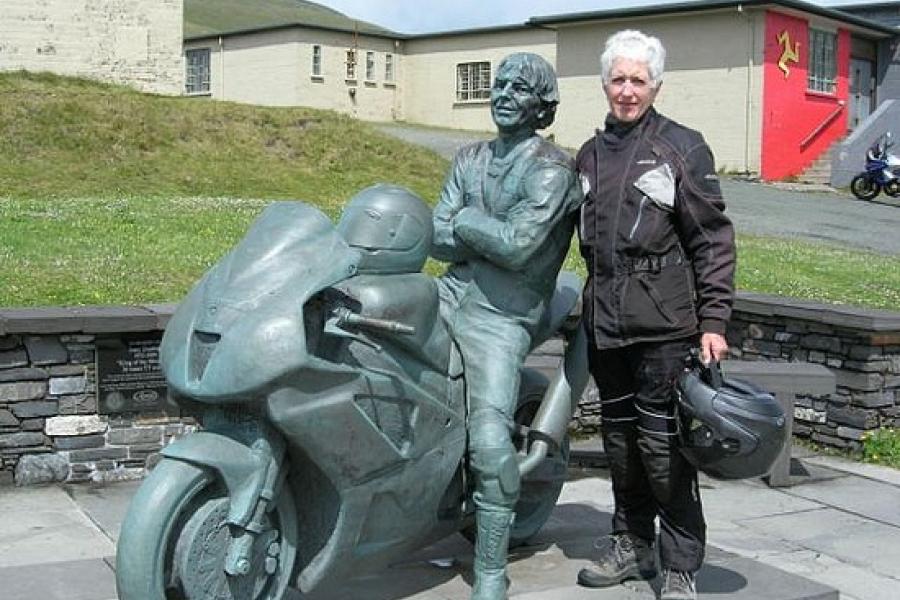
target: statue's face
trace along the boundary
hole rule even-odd
[[[535,92],[533,84],[524,77],[520,65],[514,62],[507,62],[502,66],[495,79],[491,92],[491,110],[493,119],[499,130],[510,132],[525,128],[535,129],[538,113],[541,107],[541,100]]]

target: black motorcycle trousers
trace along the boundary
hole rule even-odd
[[[610,465],[615,507],[612,523],[614,533],[628,532],[650,542],[656,537],[655,518],[659,518],[659,547],[661,563],[664,568],[693,572],[697,571],[703,562],[706,532],[696,470],[678,450],[677,423],[675,412],[674,385],[678,375],[683,369],[690,349],[697,345],[697,337],[680,340],[637,344],[611,349],[590,348],[589,357],[591,371],[600,392],[603,443]]]

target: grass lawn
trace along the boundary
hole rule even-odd
[[[0,306],[22,306],[139,303],[177,301],[195,280],[241,238],[252,220],[272,200],[195,197],[124,196],[117,198],[71,198],[37,199],[7,198],[0,200],[0,282]],[[893,258],[819,245],[779,239],[743,236],[738,239],[738,289],[840,303],[900,310],[900,261]],[[584,267],[574,244],[565,266],[584,274]],[[432,261],[426,268],[436,274],[441,267]],[[440,180],[436,173],[433,185],[439,187]],[[326,207],[333,213],[338,203]]]
[[[312,202],[334,219],[351,194],[375,182],[388,181],[409,187],[430,202],[435,201],[448,164],[437,155],[382,135],[371,126],[332,112],[290,108],[262,108],[200,99],[157,97],[114,86],[44,74],[0,73],[0,306],[22,306],[177,302],[199,276],[237,241],[263,207],[273,200],[295,198]],[[739,238],[738,288],[837,303],[900,310],[900,259],[798,241],[743,236]],[[565,267],[585,273],[574,243]],[[426,269],[436,274],[442,266],[430,261]]]

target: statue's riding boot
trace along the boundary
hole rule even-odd
[[[498,509],[490,510],[478,509],[476,513],[477,536],[475,545],[474,572],[474,583],[471,600],[506,600],[508,583],[506,568],[510,529],[515,515],[511,509]]]

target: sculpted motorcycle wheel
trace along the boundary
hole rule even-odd
[[[296,555],[297,523],[294,502],[287,485],[279,497],[276,506],[265,518],[262,532],[256,536],[251,552],[248,572],[240,576],[230,576],[224,572],[225,554],[234,531],[226,522],[229,503],[226,491],[207,470],[181,461],[163,459],[144,482],[133,500],[119,536],[117,559],[117,586],[120,600],[277,600],[282,598],[291,577]]]
[[[870,179],[864,174],[859,174],[851,180],[850,189],[854,196],[862,200],[870,200],[878,195],[881,190],[881,186],[876,182]]]

